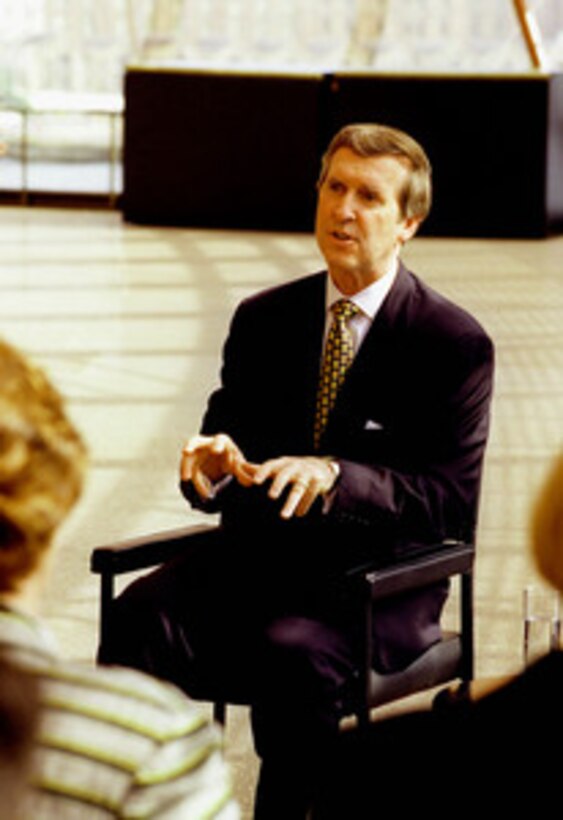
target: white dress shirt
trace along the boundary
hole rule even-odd
[[[354,353],[357,352],[397,275],[398,265],[396,265],[385,275],[354,295],[348,296],[340,292],[334,283],[330,275],[327,276],[326,299],[325,343],[332,320],[331,306],[340,299],[346,299],[354,303],[359,308],[359,312],[350,319],[347,324],[352,334]]]

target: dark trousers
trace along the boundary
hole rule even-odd
[[[303,820],[314,784],[319,782],[325,758],[337,738],[339,721],[354,697],[358,674],[357,604],[343,585],[340,569],[331,564],[328,545],[300,544],[298,539],[288,540],[275,531],[253,534],[252,539],[219,531],[197,553],[172,561],[130,585],[113,604],[110,639],[100,647],[99,661],[135,667],[175,683],[192,697],[250,705],[255,748],[263,763],[257,792],[255,817],[266,820]],[[318,561],[324,548],[324,564]]]

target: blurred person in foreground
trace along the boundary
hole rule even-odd
[[[0,341],[0,645],[7,661],[37,684],[39,714],[28,789],[21,818],[138,818],[239,818],[238,807],[232,802],[229,779],[221,753],[219,732],[178,690],[135,671],[116,669],[103,670],[67,662],[58,656],[51,638],[36,615],[41,599],[41,584],[53,555],[52,542],[58,528],[80,495],[86,464],[86,447],[65,413],[62,399],[43,373],[7,343]]]
[[[520,812],[526,807],[533,807],[534,816],[545,817],[553,810],[561,767],[560,749],[563,742],[563,651],[556,649],[544,655],[517,674],[498,680],[477,680],[471,685],[470,696],[463,690],[442,690],[433,709],[409,712],[396,717],[372,722],[366,732],[352,730],[341,735],[339,747],[323,777],[319,799],[312,817],[316,820],[367,820],[373,816],[374,794],[389,798],[396,810],[430,811],[433,817],[451,817],[455,804],[479,816],[484,809]],[[551,464],[532,506],[530,521],[530,543],[532,555],[541,576],[556,593],[563,593],[563,450]]]

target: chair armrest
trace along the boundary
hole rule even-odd
[[[380,600],[410,590],[424,587],[457,574],[469,573],[472,569],[475,556],[475,545],[454,541],[445,541],[434,545],[421,547],[418,552],[409,550],[408,557],[404,557],[389,565],[372,569],[365,566],[362,570],[363,579],[369,588],[369,596],[373,600]]]
[[[373,662],[373,614],[372,603],[412,590],[424,587],[457,574],[461,575],[460,617],[462,653],[458,663],[460,676],[465,680],[471,680],[473,676],[473,591],[472,569],[475,555],[475,544],[448,540],[432,545],[410,545],[407,553],[386,566],[357,568],[352,574],[352,580],[363,587],[364,614],[363,633],[364,647],[363,670],[364,694],[358,710],[360,725],[367,726],[369,722],[369,707],[372,695],[371,684]]]
[[[117,575],[160,564],[180,554],[198,550],[203,547],[207,538],[213,537],[218,527],[214,525],[192,525],[188,527],[173,529],[124,540],[95,548],[92,553],[90,561],[90,568],[93,573]]]

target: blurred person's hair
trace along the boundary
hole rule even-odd
[[[563,593],[563,451],[554,460],[549,469],[533,506],[531,520],[531,544],[532,554],[541,575],[553,586]]]
[[[79,434],[67,417],[62,398],[42,371],[10,345],[0,339],[0,593],[18,590],[19,582],[34,572],[50,543],[55,532],[81,493],[86,457],[86,450]]]

